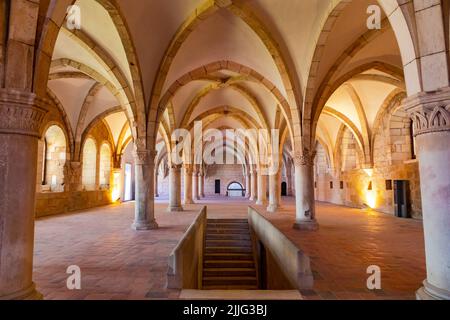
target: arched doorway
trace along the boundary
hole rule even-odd
[[[281,187],[281,196],[287,196],[287,184],[286,182],[282,182]]]
[[[244,197],[245,195],[245,191],[243,187],[240,183],[236,182],[231,182],[233,183],[230,183],[227,189],[227,196],[230,197]]]

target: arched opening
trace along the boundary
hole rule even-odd
[[[287,196],[287,184],[286,182],[282,182],[281,185],[281,196],[285,196],[283,197]]]
[[[103,190],[108,190],[110,186],[111,164],[111,150],[108,144],[104,143],[101,147],[100,152],[100,157],[99,178],[100,188]]]
[[[97,153],[97,149],[94,139],[88,138],[85,143],[83,148],[83,152],[82,181],[83,189],[89,191],[96,190],[96,173]]]
[[[231,182],[227,188],[227,196],[230,197],[244,197],[245,195],[245,190],[241,184],[237,182]]]
[[[40,172],[40,176],[42,188],[41,189],[42,191],[57,192],[64,192],[64,168],[66,161],[67,148],[65,135],[62,129],[58,125],[53,125],[46,130],[42,145],[42,166]]]

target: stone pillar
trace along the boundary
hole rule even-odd
[[[314,176],[313,172],[314,154],[309,154],[305,152],[303,155],[298,155],[294,158],[295,174],[296,207],[296,221],[293,228],[300,230],[318,230],[318,224],[315,218]]]
[[[292,184],[293,186],[292,179],[292,175],[291,170],[289,165],[286,169],[286,176],[287,192],[287,196],[292,197],[293,195],[293,189]]]
[[[192,174],[192,194],[193,200],[200,200],[199,193],[198,181],[199,181],[198,173],[195,169]]]
[[[35,203],[37,167],[37,154],[39,131],[47,111],[45,101],[40,99],[36,95],[20,91],[0,89],[0,300],[23,299],[38,299],[43,297],[36,290],[32,280],[34,239]]]
[[[159,197],[158,183],[159,181],[159,173],[157,168],[155,171],[154,188],[155,193],[155,197]]]
[[[201,177],[201,195],[199,195],[203,198],[205,198],[205,189],[206,179],[206,175],[204,172]]]
[[[193,172],[192,165],[184,165],[184,204],[194,204],[192,194],[193,193],[192,186],[193,182],[192,181],[192,176]]]
[[[279,206],[279,198],[278,194],[277,194],[279,190],[277,186],[279,178],[278,180],[279,172],[272,174],[269,175],[269,206],[267,207],[267,211],[270,212],[276,212]]]
[[[181,204],[181,165],[176,165],[172,164],[170,167],[169,178],[169,206],[167,211],[172,212],[178,212],[183,211]]]
[[[405,109],[413,120],[419,166],[423,216],[427,277],[422,288],[417,291],[417,298],[422,300],[435,299],[443,299],[450,300],[450,197],[449,193],[450,187],[450,88],[446,88],[433,93],[422,93],[407,99]]]
[[[157,229],[158,227],[154,214],[154,159],[157,152],[148,150],[142,147],[145,143],[138,142],[134,152],[135,164],[135,219],[132,228],[138,231]]]
[[[250,198],[251,193],[251,189],[250,180],[251,179],[250,174],[248,171],[245,175],[245,190],[246,188],[245,194],[245,198]]]
[[[281,186],[282,182],[282,175],[281,170],[280,170],[277,175],[277,188],[276,195],[278,199],[278,210],[282,205]]]
[[[204,173],[200,172],[198,174],[198,195],[199,199],[203,198],[204,196],[203,191],[204,186],[203,188],[204,179],[203,174]]]
[[[251,181],[250,199],[248,200],[252,201],[256,201],[257,199],[257,173],[255,169],[252,169],[250,174],[251,176]]]
[[[265,175],[267,170],[265,169],[261,169],[261,167],[258,171],[257,184],[258,194],[258,198],[256,204],[259,205],[265,205],[267,202],[267,176]]]

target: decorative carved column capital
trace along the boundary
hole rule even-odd
[[[194,171],[193,165],[189,164],[183,164],[183,167],[185,171],[186,175],[192,175]]]
[[[42,124],[45,117],[48,111],[46,107],[48,104],[46,100],[38,97],[34,94],[20,91],[0,89],[0,133],[5,133],[26,135],[39,137]]]
[[[169,165],[170,170],[178,171],[181,170],[182,166],[181,164],[173,164],[173,163]]]
[[[306,149],[302,151],[304,152],[299,152],[294,155],[293,161],[295,166],[313,166],[314,164],[314,160],[317,152],[313,151],[306,150]]]
[[[154,164],[157,153],[156,151],[135,148],[134,152],[134,156],[136,164],[139,165],[147,165]]]
[[[414,137],[423,134],[435,132],[450,131],[450,88],[445,88],[435,92],[429,93],[420,93],[404,100],[404,106],[406,111],[412,119],[414,128]]]

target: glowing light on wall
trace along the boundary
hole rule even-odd
[[[113,202],[117,202],[120,198],[120,183],[121,171],[114,171],[113,174],[113,182],[111,190],[111,197]]]
[[[376,195],[375,191],[371,190],[373,191],[366,191],[366,202],[368,206],[372,209],[376,208]]]
[[[367,168],[362,170],[370,177],[372,177],[373,173],[373,169]]]

